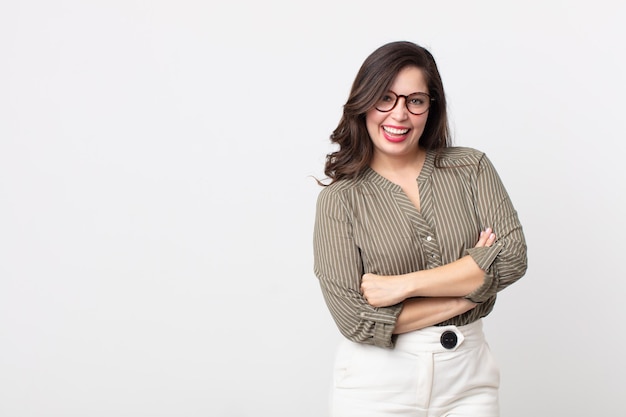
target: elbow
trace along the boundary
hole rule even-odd
[[[509,262],[507,265],[500,268],[500,278],[498,284],[498,292],[506,288],[520,279],[526,274],[528,268],[528,264],[527,259],[525,253],[513,262]]]
[[[511,268],[509,274],[513,280],[517,280],[525,275],[528,268],[528,264],[526,255],[525,253],[520,256],[511,263]]]

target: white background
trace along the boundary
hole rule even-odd
[[[448,94],[455,144],[483,149],[497,168],[520,214],[529,247],[529,269],[524,279],[502,293],[494,312],[486,320],[488,339],[502,367],[502,417],[615,415],[623,413],[623,390],[626,385],[624,281],[625,224],[623,206],[626,96],[625,7],[622,2],[517,1],[359,1],[307,2],[267,0],[238,2],[109,0],[85,1],[39,1],[3,1],[0,6],[0,415],[4,417],[57,416],[212,416],[325,417],[333,353],[340,336],[326,309],[312,269],[312,227],[318,187],[311,176],[322,178],[324,157],[354,76],[365,56],[387,41],[410,40],[428,47],[437,59]]]

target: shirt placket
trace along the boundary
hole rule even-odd
[[[434,212],[431,182],[428,180],[418,180],[418,184],[420,197],[420,211],[415,219],[416,229],[418,233],[418,237],[423,248],[426,265],[425,266],[426,269],[431,269],[442,265],[442,255],[433,221],[434,217]]]
[[[421,264],[423,269],[431,269],[442,265],[442,257],[434,227],[428,221],[424,212],[425,208],[422,201],[427,199],[422,198],[422,192],[420,189],[420,204],[422,211],[418,211],[403,192],[398,194],[400,206],[407,216],[413,229],[414,238],[421,249],[422,256],[422,260]]]

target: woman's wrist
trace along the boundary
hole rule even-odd
[[[459,307],[458,307],[460,311],[459,314],[462,314],[466,312],[471,310],[477,306],[477,304],[465,298],[461,297],[456,299]]]
[[[420,283],[420,279],[423,271],[415,271],[405,275],[406,281],[407,281],[406,286],[406,298],[419,297],[423,295],[420,292],[421,288]]]

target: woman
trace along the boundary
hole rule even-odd
[[[444,89],[434,58],[426,49],[409,42],[392,42],[377,49],[364,62],[355,79],[341,119],[330,140],[339,148],[327,156],[325,171],[331,182],[319,193],[314,234],[315,272],[330,312],[345,339],[337,350],[331,406],[333,416],[498,416],[499,371],[484,339],[481,319],[492,311],[497,293],[519,279],[526,271],[526,247],[521,225],[509,197],[490,161],[478,150],[450,146]]]

